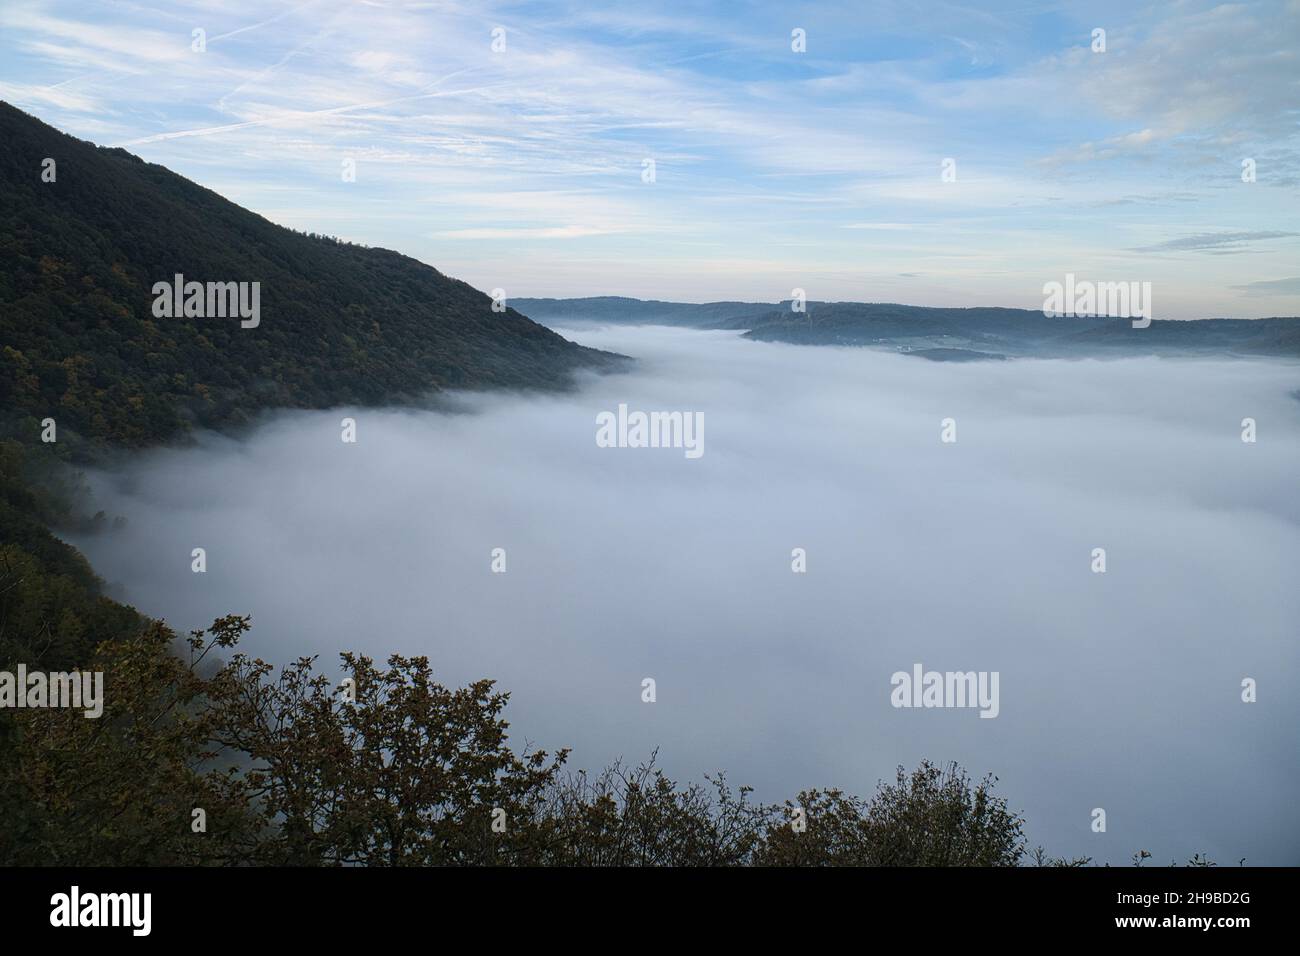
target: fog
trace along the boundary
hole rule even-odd
[[[1027,838],[1054,853],[1122,863],[1144,848],[1161,864],[1203,851],[1222,864],[1300,864],[1298,721],[1300,678],[1300,401],[1300,366],[1280,362],[1139,359],[941,364],[879,351],[753,343],[728,332],[593,326],[564,335],[640,359],[633,373],[586,380],[569,395],[459,395],[452,410],[338,410],[274,415],[241,439],[203,435],[195,447],[144,453],[119,470],[90,475],[96,507],[128,519],[123,529],[74,540],[117,595],[183,632],[229,612],[253,615],[245,649],[277,662],[312,653],[337,677],[337,650],[428,655],[444,684],[492,676],[509,692],[513,744],[574,748],[570,766],[596,768],[620,756],[634,762],[660,747],[660,763],[679,782],[719,769],[772,802],[817,785],[864,793],[924,758],[998,775],[998,789],[1027,820]],[[891,706],[891,675],[922,663],[927,670],[999,672],[1000,708],[995,720],[963,708],[908,709]],[[619,407],[703,413],[703,455],[692,460],[679,448],[597,447],[596,417]],[[356,418],[356,444],[340,441],[342,417]],[[207,573],[191,573],[193,548],[207,549]],[[807,573],[792,573],[792,548],[806,549]],[[491,572],[491,549],[506,549],[506,573]],[[1091,832],[1093,807],[1107,811],[1107,832]],[[957,442],[940,442],[942,419],[955,419]],[[1244,417],[1257,420],[1258,441],[1240,440]],[[1245,677],[1258,681],[1258,702],[1241,701]],[[1106,573],[1093,573],[1093,548],[1106,549]],[[655,679],[657,701],[642,702],[642,679]]]

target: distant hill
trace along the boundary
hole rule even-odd
[[[1152,321],[1148,328],[1135,328],[1128,318],[1044,316],[1041,311],[995,308],[929,308],[889,304],[841,303],[809,303],[807,314],[771,313],[746,334],[749,338],[807,344],[872,345],[903,349],[956,349],[1007,356],[1066,357],[1136,355],[1264,355],[1300,357],[1300,318],[1214,319],[1187,321]]]
[[[1127,320],[1112,320],[1103,326],[1068,336],[1061,344],[1093,351],[1104,349],[1134,350],[1139,348],[1152,351],[1260,355],[1270,354],[1300,356],[1300,319],[1292,317],[1272,317],[1252,320],[1226,319],[1206,319],[1186,322],[1170,321],[1153,321],[1148,329],[1133,329]]]
[[[931,361],[948,362],[994,361],[1006,360],[1006,356],[996,353],[975,351],[958,348],[926,348],[910,350],[902,353],[910,357],[924,358]]]
[[[936,349],[1013,354],[1036,353],[1056,339],[1097,329],[1114,320],[1093,317],[1045,318],[1041,311],[988,307],[966,308],[932,308],[884,303],[834,303],[810,302],[805,313],[794,313],[788,308],[771,312],[747,334],[754,339],[808,344],[877,345],[908,349]]]
[[[650,301],[616,297],[568,299],[515,299],[515,306],[536,319],[560,325],[575,321],[626,324],[663,324],[699,328],[745,330],[748,339],[814,345],[871,346],[907,351],[929,351],[925,357],[948,361],[1025,356],[1056,357],[1136,354],[1195,354],[1300,356],[1300,318],[1212,319],[1193,321],[1153,321],[1148,329],[1133,329],[1131,320],[1102,317],[1046,317],[1041,311],[993,307],[937,308],[888,303],[808,302],[804,313],[794,313],[789,303],[720,302],[699,304]]]
[[[777,307],[769,303],[719,302],[701,304],[681,303],[613,296],[563,299],[545,298],[519,298],[511,300],[513,306],[523,313],[539,321],[555,321],[674,325],[718,329],[750,329],[760,317],[773,311]]]
[[[55,417],[62,441],[73,433],[134,447],[167,438],[192,426],[235,425],[263,407],[385,403],[448,388],[555,388],[565,386],[575,368],[616,368],[622,358],[575,345],[513,310],[493,313],[489,297],[423,263],[391,251],[354,245],[281,227],[160,166],[149,164],[123,150],[98,147],[62,133],[0,101],[0,401],[6,433],[31,438],[41,417]],[[187,281],[260,283],[260,325],[242,329],[239,318],[155,317],[153,285],[180,273]],[[55,182],[42,181],[43,161],[54,159]]]

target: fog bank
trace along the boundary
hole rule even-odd
[[[125,528],[74,541],[119,596],[183,632],[229,612],[254,616],[246,650],[277,662],[312,653],[335,676],[337,650],[428,655],[444,684],[492,676],[509,692],[514,745],[573,746],[573,765],[594,768],[620,756],[636,761],[660,746],[662,763],[677,780],[720,769],[773,802],[815,785],[868,793],[899,764],[955,760],[978,776],[988,770],[1049,851],[1123,864],[1141,848],[1163,863],[1203,851],[1221,863],[1300,864],[1300,821],[1296,821],[1300,608],[1300,401],[1300,366],[1259,361],[1157,360],[932,363],[884,352],[753,343],[729,332],[627,327],[566,332],[578,342],[638,357],[634,373],[588,380],[572,395],[461,395],[462,413],[353,409],[275,415],[243,440],[204,435],[195,448],[144,453],[123,469],[91,475],[97,507],[128,519]],[[919,663],[929,670],[999,672],[999,716],[983,720],[976,709],[891,707],[891,675]],[[691,459],[679,448],[598,448],[596,417],[623,404],[634,410],[703,413],[703,455]],[[356,418],[357,443],[340,441],[342,417]],[[1241,702],[1241,680],[1258,681],[1258,703]],[[806,549],[807,573],[791,573],[791,549]],[[207,549],[207,573],[190,572],[194,547]],[[1090,832],[1094,807],[1106,808],[1107,833]],[[1258,442],[1240,440],[1244,417],[1257,420]],[[507,573],[491,572],[492,549],[505,548]],[[940,442],[942,419],[955,419],[957,442]],[[657,702],[642,703],[642,679],[656,680]],[[1093,548],[1106,549],[1106,573],[1092,573]]]

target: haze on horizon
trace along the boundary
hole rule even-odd
[[[622,295],[695,301],[730,299],[778,302],[800,287],[812,299],[1041,308],[1041,286],[1070,272],[1099,281],[1152,281],[1158,318],[1300,315],[1300,133],[1300,0],[1238,4],[1081,2],[795,4],[607,6],[568,2],[439,6],[404,2],[188,0],[94,7],[68,0],[12,0],[0,10],[0,97],[71,133],[161,163],[280,224],[398,250],[483,289],[521,296]],[[940,181],[945,158],[955,159],[956,182]],[[1257,182],[1241,182],[1246,158],[1256,163]],[[806,52],[791,50],[794,29],[805,31]],[[343,182],[341,163],[355,161],[356,182]],[[1098,28],[1106,30],[1106,52],[1091,49]],[[196,29],[205,30],[205,51],[191,50]],[[642,181],[647,159],[655,162],[654,182]]]

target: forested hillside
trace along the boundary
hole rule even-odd
[[[612,368],[617,358],[572,344],[513,310],[493,313],[489,296],[397,252],[348,244],[279,227],[162,167],[146,163],[123,150],[102,148],[64,134],[5,103],[0,103],[0,402],[9,435],[24,418],[24,434],[45,416],[56,418],[64,442],[78,434],[138,446],[169,437],[193,424],[219,426],[239,422],[259,408],[388,402],[444,388],[559,387],[576,367]],[[238,318],[154,317],[152,286],[180,274],[188,281],[260,283],[260,323],[244,329]],[[44,170],[53,159],[53,182]]]

